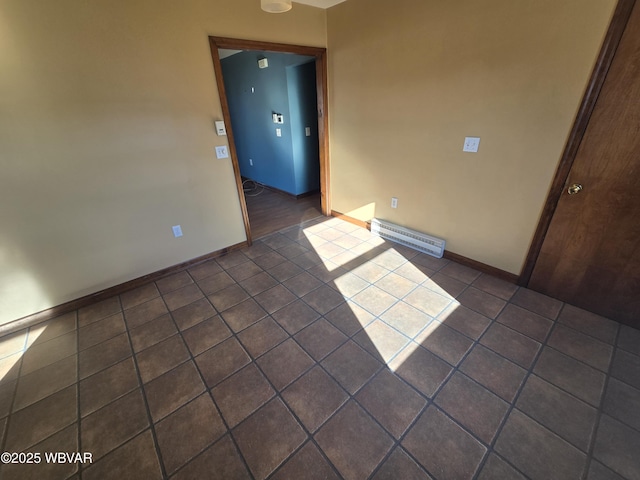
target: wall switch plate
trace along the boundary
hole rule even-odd
[[[182,230],[180,225],[177,225],[172,227],[173,233],[175,238],[177,238],[183,236]]]
[[[276,135],[277,137],[281,137],[282,135],[282,130],[280,128],[276,128]]]
[[[396,197],[392,197],[391,202],[391,208],[395,208],[394,209],[398,207],[398,199]]]
[[[253,166],[253,160],[251,159],[249,159],[249,162],[250,166]]]
[[[305,134],[307,137],[311,136],[311,128],[309,127],[305,127]]]
[[[478,152],[479,142],[480,144],[480,138],[478,137],[465,137],[465,140],[463,150],[465,152],[474,152],[472,153]]]
[[[216,146],[215,149],[217,158],[220,159],[228,158],[229,157],[228,150],[226,146]]]

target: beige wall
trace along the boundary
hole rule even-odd
[[[245,240],[245,235],[230,160],[215,160],[214,146],[226,144],[226,137],[216,137],[212,122],[222,118],[207,36],[214,35],[318,46],[326,46],[326,13],[322,10],[299,5],[285,15],[271,15],[261,12],[258,0],[55,0],[0,0],[0,305],[0,324]],[[185,236],[174,240],[170,226],[180,223]]]
[[[447,239],[449,250],[516,274],[520,272],[556,167],[616,1],[612,0],[466,0],[452,1],[430,0],[349,0],[328,11],[331,173],[332,179],[332,209],[366,220],[372,215]],[[464,136],[481,136],[479,154],[462,153]],[[397,211],[390,208],[391,196],[400,198]]]

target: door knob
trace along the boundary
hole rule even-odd
[[[584,187],[580,184],[576,183],[569,187],[567,191],[569,195],[574,195],[579,193],[583,188]]]

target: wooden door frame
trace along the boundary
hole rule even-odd
[[[552,220],[565,187],[572,167],[611,65],[634,6],[636,0],[618,0],[612,19],[602,45],[601,49],[571,130],[547,198],[518,282],[522,286],[528,286]]]
[[[229,149],[239,197],[248,244],[252,245],[252,240],[248,212],[244,195],[240,170],[232,127],[229,106],[223,79],[220,57],[218,48],[228,49],[288,53],[315,57],[319,148],[321,204],[322,213],[327,216],[331,214],[330,196],[329,141],[328,137],[327,64],[326,48],[304,46],[239,39],[234,38],[210,36],[209,40],[215,76],[220,98],[223,116],[226,127],[229,145]]]

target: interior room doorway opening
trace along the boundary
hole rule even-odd
[[[306,220],[320,214],[329,215],[328,126],[326,108],[326,49],[322,48],[269,43],[217,37],[210,37],[211,54],[227,132],[230,153],[248,242],[274,231]],[[256,85],[225,82],[225,72],[247,70],[249,64],[261,76],[255,81]],[[315,95],[315,104],[305,109],[297,99],[308,96],[311,90]],[[280,98],[287,108],[275,107],[274,96]],[[267,78],[275,90],[268,93],[264,91]],[[243,114],[234,124],[234,112]],[[252,117],[257,123],[245,122],[246,117]],[[247,179],[266,184],[267,189]],[[315,165],[309,162],[310,157],[315,157]],[[224,66],[220,58],[226,58]],[[275,149],[270,153],[264,149]]]

